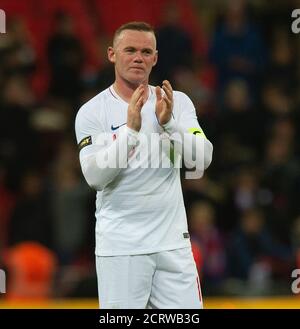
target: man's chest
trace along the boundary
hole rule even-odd
[[[105,132],[114,134],[118,137],[119,129],[127,124],[127,111],[128,105],[124,104],[119,104],[121,105],[108,108],[106,112],[106,117]],[[140,133],[142,133],[149,136],[153,133],[163,133],[163,128],[159,124],[156,117],[155,112],[155,105],[151,102],[147,102],[143,107],[141,113],[141,128]]]

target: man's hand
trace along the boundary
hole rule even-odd
[[[155,107],[157,119],[160,125],[163,125],[167,123],[171,118],[173,107],[173,90],[171,85],[169,81],[164,79],[162,87],[163,91],[164,89],[165,94],[166,95],[162,96],[162,92],[160,87],[158,85],[155,90],[157,99],[156,102],[156,109]]]
[[[140,132],[139,131],[141,127],[141,110],[143,106],[145,101],[144,96],[145,98],[145,87],[141,84],[134,92],[130,100],[129,107],[128,105],[127,123],[127,127],[128,127],[138,132]]]

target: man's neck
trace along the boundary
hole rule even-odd
[[[133,84],[131,84],[127,82],[121,81],[117,79],[116,79],[113,85],[113,87],[116,93],[124,100],[128,103],[130,102],[131,97],[135,90],[139,85]],[[145,88],[146,93],[145,94],[145,100],[147,100],[149,95],[149,91],[147,82],[143,84],[148,88]]]

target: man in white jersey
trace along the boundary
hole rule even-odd
[[[206,138],[198,123],[194,107],[190,99],[184,93],[173,91],[170,83],[165,80],[160,88],[148,85],[149,75],[158,58],[155,35],[150,25],[142,22],[131,22],[120,27],[115,33],[112,46],[108,48],[108,58],[115,66],[115,83],[97,95],[81,107],[76,118],[75,129],[80,151],[80,162],[84,176],[89,185],[97,190],[96,207],[96,265],[100,308],[203,308],[199,279],[191,249],[180,179],[180,169],[173,164],[183,157],[194,159],[196,153],[200,156],[203,170],[209,166],[212,156],[212,145]],[[166,139],[180,147],[169,150],[160,142]],[[152,167],[151,157],[155,153],[160,165]],[[159,144],[146,144],[152,140],[152,136],[158,136]],[[170,167],[162,166],[165,159],[169,159]],[[185,135],[189,141],[189,147],[182,141]],[[115,165],[104,165],[108,158]],[[158,148],[162,153],[159,158],[155,152]],[[132,166],[134,161],[140,166]]]

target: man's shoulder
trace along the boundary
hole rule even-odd
[[[173,90],[173,95],[174,99],[185,99],[189,98],[188,95],[181,91],[175,90]]]
[[[107,88],[96,95],[81,106],[78,111],[76,115],[75,123],[75,127],[83,127],[92,125],[92,126],[102,121],[105,116],[105,107],[106,109],[105,103],[109,96],[108,93],[109,93],[108,88]]]
[[[195,110],[195,106],[194,106],[193,102],[189,96],[185,93],[184,92],[175,90],[174,92],[173,90],[173,98],[174,106],[173,111],[175,118],[178,118],[185,113],[190,113],[190,112]]]
[[[177,90],[173,90],[173,95],[174,99],[184,99],[189,98],[188,95],[181,91]],[[152,85],[149,85],[150,89],[152,94],[155,95],[155,90],[156,86]]]
[[[79,112],[89,112],[94,111],[97,109],[99,110],[105,101],[109,96],[109,88],[107,88],[96,95],[92,98],[86,102],[80,107]]]

